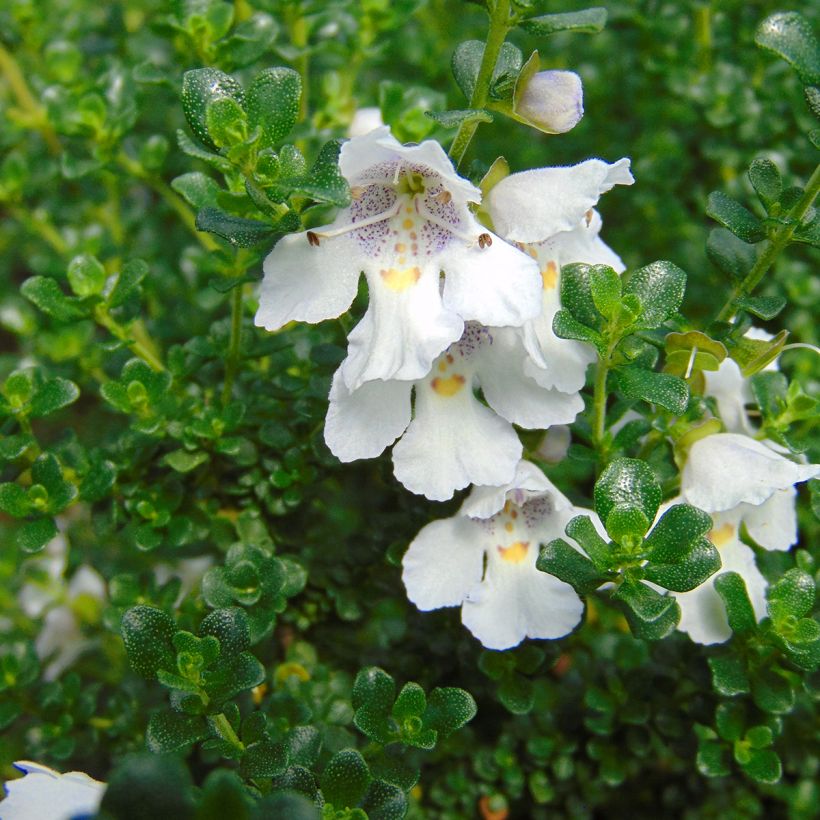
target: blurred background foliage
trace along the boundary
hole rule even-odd
[[[719,704],[704,651],[679,634],[653,645],[631,638],[620,613],[593,600],[583,627],[567,640],[500,653],[482,651],[451,610],[421,615],[406,601],[398,570],[403,549],[425,522],[452,512],[459,501],[434,506],[398,488],[386,460],[341,466],[326,452],[321,433],[330,376],[344,354],[344,322],[267,334],[253,327],[253,280],[259,277],[265,245],[239,249],[198,230],[178,176],[213,170],[179,146],[177,130],[189,135],[179,96],[185,70],[215,66],[245,83],[268,65],[295,67],[305,82],[300,120],[290,137],[311,162],[326,141],[344,136],[355,109],[376,104],[401,139],[450,138],[424,111],[465,106],[450,73],[450,57],[458,41],[485,37],[487,17],[479,4],[444,0],[238,0],[234,4],[201,0],[113,2],[8,0],[0,8],[0,378],[8,405],[40,395],[40,406],[3,421],[0,477],[5,483],[46,472],[47,497],[24,534],[10,516],[0,517],[0,604],[4,613],[0,684],[0,765],[24,757],[104,778],[125,754],[142,750],[148,715],[167,702],[162,690],[131,673],[118,631],[125,610],[143,604],[175,613],[178,628],[195,633],[209,609],[231,605],[247,609],[254,652],[265,668],[265,684],[237,695],[239,710],[265,712],[273,739],[307,723],[321,734],[320,770],[338,750],[358,745],[377,768],[355,721],[350,689],[361,666],[381,666],[398,680],[466,689],[478,703],[478,717],[425,756],[410,748],[408,760],[422,765],[421,782],[410,791],[410,817],[509,817],[812,817],[820,798],[815,680],[785,676],[797,698],[751,709],[739,722],[770,726],[785,776],[775,783],[698,761],[699,741],[745,743],[720,733]],[[707,194],[719,189],[748,204],[754,194],[744,171],[756,156],[774,160],[789,185],[806,181],[817,155],[806,135],[813,125],[799,82],[787,65],[753,47],[754,30],[777,2],[612,1],[606,30],[594,37],[558,34],[546,40],[516,30],[510,37],[526,54],[538,47],[544,68],[571,68],[583,77],[586,115],[571,135],[549,137],[503,119],[482,127],[469,155],[477,169],[504,154],[513,170],[629,155],[638,184],[609,193],[602,204],[606,239],[630,267],[666,258],[690,273],[684,312],[695,324],[708,320],[729,287],[705,255]],[[60,517],[70,548],[66,566],[54,579],[53,601],[68,607],[91,649],[55,680],[33,648],[43,620],[21,610],[20,590],[30,583],[49,590],[48,571],[25,554],[43,544],[39,513]],[[790,303],[771,329],[790,328],[792,340],[817,344],[815,251],[796,246],[781,258],[759,293],[785,295]],[[590,463],[569,460],[549,474],[578,503],[588,502],[594,477]],[[108,581],[105,599],[69,598],[60,579],[87,563]],[[224,378],[233,293],[243,294],[240,366],[226,398]],[[117,299],[79,290],[96,272],[69,268],[78,255],[124,283]],[[186,758],[195,783],[226,764],[224,748],[198,748]],[[810,393],[818,381],[812,353],[793,350],[782,364]],[[179,585],[184,561],[205,557],[211,562],[201,596]],[[804,569],[815,573],[817,523],[804,503]],[[39,299],[24,281],[48,276],[76,301]],[[764,570],[774,578],[795,563],[791,555],[767,554]],[[246,192],[234,186],[221,199],[242,214]],[[237,568],[236,546],[259,550]],[[802,11],[817,29],[820,12],[809,4]],[[24,384],[7,377],[18,368],[31,368]],[[50,453],[59,463],[56,477],[42,466]],[[584,7],[567,0],[550,12]]]

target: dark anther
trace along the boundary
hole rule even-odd
[[[478,236],[478,240],[479,248],[483,249],[492,245],[492,236],[488,233],[484,233]]]
[[[315,247],[319,246],[320,242],[318,235],[312,231],[307,231],[306,235],[308,241],[310,245]]]

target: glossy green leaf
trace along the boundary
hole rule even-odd
[[[755,249],[725,228],[715,228],[710,232],[706,247],[707,255],[711,262],[723,272],[736,281],[741,281],[751,269],[754,264],[756,257]]]
[[[15,535],[16,543],[22,551],[29,553],[38,552],[59,533],[55,521],[50,517],[40,517],[20,525]]]
[[[743,241],[749,244],[754,244],[765,238],[765,232],[760,222],[756,216],[742,205],[718,190],[710,194],[707,203],[706,213]]]
[[[789,570],[770,587],[767,592],[768,608],[769,614],[776,623],[791,618],[800,618],[810,613],[813,607],[815,598],[815,583],[811,576],[806,572],[798,568],[794,568]]]
[[[471,100],[484,50],[484,42],[477,40],[461,42],[454,52],[451,65],[455,80],[467,100]],[[511,96],[515,79],[523,64],[523,57],[520,50],[510,43],[505,42],[502,47],[491,79],[491,90],[496,89],[500,92],[491,95],[497,98]]]
[[[483,109],[463,109],[461,110],[433,111],[425,111],[425,115],[446,129],[455,129],[468,122],[492,122],[494,118],[490,112]]]
[[[225,73],[214,68],[201,68],[188,71],[184,73],[181,98],[184,113],[192,132],[202,144],[216,151],[218,147],[208,130],[206,113],[209,104],[217,100],[230,98],[240,106],[244,106],[244,92],[240,83]]]
[[[196,226],[198,230],[215,234],[223,238],[236,247],[251,247],[265,241],[271,244],[276,230],[268,223],[232,215],[213,207],[205,207],[198,212],[196,219]]]
[[[204,717],[185,715],[175,712],[160,712],[152,715],[149,721],[146,733],[146,744],[151,751],[156,754],[165,754],[182,750],[208,736],[208,728]]]
[[[649,522],[653,521],[662,498],[661,488],[653,471],[646,462],[634,459],[620,458],[610,463],[598,479],[594,488],[595,510],[605,523],[612,510],[616,507],[636,507],[641,511]]]
[[[58,377],[48,381],[39,388],[31,399],[27,414],[33,418],[40,418],[48,415],[73,403],[79,398],[80,392],[76,384],[69,380]]]
[[[625,296],[636,296],[641,305],[641,312],[636,322],[631,326],[631,330],[658,328],[666,321],[676,314],[682,302],[686,284],[686,273],[669,261],[658,261],[634,271],[629,277],[623,289]]]
[[[755,34],[755,43],[760,47],[775,54],[790,64],[797,73],[803,83],[807,85],[820,85],[820,46],[809,22],[804,16],[794,11],[784,11],[775,13],[768,17],[759,25]]]
[[[21,287],[20,291],[28,300],[45,313],[60,322],[71,322],[86,317],[89,311],[79,304],[79,300],[75,297],[69,297],[65,295],[56,281],[50,277],[34,276],[26,280]]]
[[[261,131],[263,144],[270,146],[278,145],[291,131],[297,120],[302,91],[300,75],[294,70],[284,67],[267,68],[255,76],[248,90],[248,122],[251,130],[258,127]]]
[[[753,161],[749,169],[749,178],[762,203],[768,209],[779,200],[782,190],[782,180],[777,166],[770,160],[763,158],[758,158]]]
[[[364,759],[359,752],[353,749],[343,749],[332,756],[320,778],[320,787],[325,800],[338,810],[344,808],[351,808],[357,806],[364,796],[371,779],[368,767]]]
[[[751,690],[744,662],[738,656],[731,654],[718,656],[714,656],[707,659],[712,673],[713,686],[716,692],[725,697],[733,697],[740,694],[748,694]]]
[[[582,10],[543,15],[523,20],[518,24],[522,29],[534,35],[545,36],[564,31],[575,33],[599,33],[605,27],[607,19],[607,10],[602,7],[595,7]]]
[[[427,699],[427,710],[424,717],[425,726],[434,729],[442,739],[447,737],[471,720],[477,712],[477,706],[473,697],[463,689],[452,687],[437,687],[430,692]]]
[[[108,304],[113,308],[121,306],[133,295],[137,292],[140,284],[147,275],[149,271],[147,263],[140,259],[131,259],[123,265],[115,284],[108,297]]]
[[[616,372],[618,386],[622,394],[628,399],[637,399],[656,404],[677,415],[683,414],[687,407],[689,399],[689,388],[685,381],[679,377],[646,369],[638,366],[631,365],[617,368]]]
[[[83,254],[73,258],[69,264],[67,271],[67,277],[72,290],[78,297],[97,296],[103,291],[107,278],[107,274],[103,266],[94,256]]]
[[[608,580],[607,576],[600,572],[591,561],[567,543],[561,539],[556,539],[541,547],[536,566],[539,570],[550,574],[571,585],[579,595],[589,594]]]
[[[756,618],[742,577],[737,572],[726,572],[717,576],[714,581],[714,587],[723,601],[730,626],[735,633],[743,633],[754,629],[756,625]]]
[[[123,640],[132,668],[143,677],[154,678],[158,669],[172,670],[176,667],[175,654],[171,641],[177,630],[174,621],[163,611],[153,607],[139,605],[126,611],[123,617],[121,627]]]
[[[785,307],[787,303],[785,298],[778,296],[763,296],[751,297],[747,296],[736,299],[734,304],[737,308],[745,311],[759,318],[767,321],[775,318]]]

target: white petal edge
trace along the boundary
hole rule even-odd
[[[775,491],[770,498],[761,505],[755,506],[745,504],[740,507],[742,520],[745,524],[749,534],[757,544],[768,550],[781,551],[788,551],[798,541],[797,517],[795,504],[797,492],[793,486],[785,489]]]
[[[411,543],[402,560],[402,578],[410,601],[423,611],[460,605],[468,591],[481,580],[483,569],[483,539],[486,535],[475,521],[461,515],[429,523],[423,528]]]
[[[25,777],[5,782],[6,796],[0,804],[0,816],[4,820],[68,820],[76,816],[86,815],[93,816],[98,811],[106,785],[80,772],[70,772],[63,775],[43,765],[27,761],[18,761],[13,765],[24,772]]]
[[[564,498],[538,467],[529,461],[522,460],[517,464],[514,477],[510,482],[502,486],[474,486],[460,508],[459,514],[479,519],[486,519],[491,517],[502,509],[509,493],[516,490],[529,496],[533,496],[548,492],[554,492]]]

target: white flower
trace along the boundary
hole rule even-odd
[[[710,513],[729,511],[743,504],[742,518],[755,538],[762,537],[761,545],[771,549],[787,549],[794,541],[794,485],[820,475],[820,465],[801,464],[787,459],[763,443],[748,436],[732,433],[720,433],[697,440],[691,447],[681,477],[681,492],[687,502]],[[791,523],[785,512],[791,509]]]
[[[465,319],[493,326],[519,326],[538,314],[540,285],[537,267],[526,255],[486,231],[471,213],[467,204],[480,202],[480,190],[457,175],[440,145],[432,140],[413,146],[400,145],[384,127],[346,142],[341,151],[338,167],[352,188],[353,200],[329,226],[284,237],[266,258],[256,324],[274,330],[293,320],[316,322],[339,316],[352,304],[361,271],[367,277],[370,301],[366,314],[349,335],[349,350],[340,372],[349,391],[375,379],[419,379],[429,372],[433,359],[461,336]],[[440,289],[440,271],[445,273],[444,286]]]
[[[418,381],[371,381],[351,392],[345,385],[340,371],[334,376],[325,428],[325,439],[332,452],[344,462],[376,456],[401,436],[393,451],[394,472],[398,480],[410,490],[434,500],[444,500],[469,484],[498,486],[512,481],[523,449],[512,425],[540,429],[573,421],[584,405],[581,397],[542,387],[523,372],[527,356],[520,338],[512,328],[487,328],[469,322],[461,339],[437,359],[428,375]],[[480,387],[490,408],[483,405],[474,395],[474,388]],[[411,391],[415,391],[415,401],[411,410]]]
[[[541,311],[536,318],[524,324],[522,330],[525,346],[532,360],[527,366],[527,372],[544,387],[553,387],[568,393],[578,392],[584,385],[587,366],[597,358],[592,346],[581,342],[557,338],[552,329],[553,318],[560,308],[560,268],[569,263],[605,264],[620,272],[624,270],[622,260],[600,239],[601,219],[593,207],[602,194],[618,184],[631,185],[634,181],[629,169],[630,160],[624,158],[611,165],[594,158],[572,167],[544,168],[514,174],[500,181],[489,193],[486,206],[497,232],[507,240],[514,241],[537,261],[542,279]]]
[[[106,585],[104,579],[90,566],[82,565],[76,569],[66,586],[64,575],[68,562],[68,545],[63,534],[59,533],[46,547],[43,556],[32,560],[28,565],[33,571],[32,579],[21,588],[18,598],[24,612],[31,617],[44,617],[42,627],[35,641],[35,650],[41,661],[47,661],[43,674],[44,681],[54,680],[94,643],[85,636],[78,613],[89,601],[96,602],[106,599]]]
[[[796,464],[750,436],[733,433],[719,433],[699,440],[691,446],[681,477],[681,499],[710,513],[714,522],[709,538],[719,551],[722,567],[718,574],[690,592],[675,594],[683,614],[678,629],[688,632],[693,641],[705,644],[719,643],[729,639],[731,632],[722,602],[713,585],[714,578],[727,571],[735,571],[743,577],[758,621],[766,614],[766,581],[756,565],[753,550],[740,540],[741,524],[757,544],[768,550],[788,550],[798,539],[795,504],[796,484],[820,474],[820,465]]]
[[[571,586],[535,568],[539,544],[561,536],[568,520],[584,510],[577,509],[529,462],[520,462],[513,481],[501,488],[475,487],[457,515],[425,525],[410,545],[403,559],[403,579],[410,600],[423,612],[446,606],[462,606],[462,622],[485,647],[500,650],[514,647],[526,638],[554,639],[568,634],[579,622],[583,613],[583,604]]]
[[[516,88],[515,114],[540,130],[552,134],[566,133],[576,125],[583,116],[583,91],[581,79],[575,72],[559,70],[547,70],[535,73],[520,90]]]
[[[376,107],[364,107],[355,111],[348,129],[348,137],[354,137],[362,136],[384,126],[380,108]]]
[[[722,600],[714,587],[714,579],[723,573],[731,571],[739,574],[744,580],[756,618],[759,622],[766,614],[766,591],[768,583],[756,565],[753,549],[740,540],[739,529],[742,512],[738,508],[729,512],[712,514],[713,527],[708,536],[719,552],[722,566],[716,575],[710,578],[700,586],[688,592],[674,594],[681,610],[681,619],[677,628],[687,633],[693,641],[702,644],[715,644],[728,640],[732,634]],[[668,504],[680,503],[680,498]]]
[[[70,820],[77,817],[94,816],[98,811],[106,785],[80,772],[70,772],[63,774],[43,765],[27,761],[18,761],[13,765],[24,773],[24,777],[6,782],[4,786],[6,795],[0,804],[0,817],[4,820]]]
[[[704,371],[705,385],[705,395],[715,398],[719,415],[727,431],[753,436],[756,431],[750,420],[745,406],[754,401],[748,378],[742,375],[739,365],[728,356],[719,366],[718,371]],[[764,341],[769,341],[774,337],[763,329],[751,328],[744,334],[747,338]],[[778,365],[776,359],[766,367],[765,371],[778,370]]]

